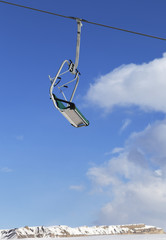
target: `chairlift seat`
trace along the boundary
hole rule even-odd
[[[54,99],[56,103],[57,108],[62,114],[73,126],[79,128],[77,127],[88,126],[89,124],[89,122],[84,116],[78,109],[75,105],[74,103],[63,100],[56,97],[54,93],[53,95]],[[66,103],[67,105],[66,107],[63,103]]]

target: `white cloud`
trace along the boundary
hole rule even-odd
[[[122,127],[121,127],[119,132],[121,133],[131,124],[131,120],[129,119],[125,119],[125,121],[123,123]]]
[[[128,142],[129,145],[132,145],[133,150],[136,147],[142,150],[143,154],[147,156],[152,165],[158,165],[162,167],[166,167],[166,120],[162,120],[164,121],[158,121],[151,126],[150,124],[144,131],[137,133],[133,133],[130,138]]]
[[[110,197],[110,201],[101,208],[99,212],[98,219],[96,220],[96,224],[122,224],[143,222],[149,224],[164,227],[164,222],[166,222],[166,120],[159,121],[152,125],[147,127],[144,131],[132,134],[129,138],[124,147],[124,150],[119,152],[117,156],[113,157],[106,163],[101,166],[96,166],[89,169],[87,174],[93,183],[93,185],[101,191],[101,188]]]
[[[162,175],[162,170],[160,169],[158,169],[155,171],[156,175],[161,177]]]
[[[111,153],[114,154],[122,152],[124,149],[125,148],[121,148],[117,147],[119,148],[114,148]]]
[[[123,148],[117,147],[115,148],[111,151],[110,152],[106,152],[105,155],[108,155],[117,154],[123,151],[125,149]]]
[[[144,63],[140,65],[133,64],[123,65],[115,69],[111,72],[105,75],[98,78],[95,83],[91,85],[87,93],[86,99],[95,105],[105,110],[106,111],[111,110],[115,106],[132,106],[130,105],[138,106],[143,109],[145,109],[166,112],[166,93],[166,52],[162,58],[156,59],[148,63]]]

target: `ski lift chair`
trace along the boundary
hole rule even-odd
[[[70,60],[64,60],[59,69],[55,77],[51,79],[50,75],[49,78],[51,82],[50,92],[50,96],[56,109],[60,111],[65,118],[70,122],[72,126],[76,127],[76,128],[89,125],[89,122],[84,116],[78,109],[72,101],[76,91],[79,81],[79,77],[80,73],[77,69],[79,57],[80,44],[80,40],[81,28],[82,24],[80,19],[77,19],[77,39],[76,52],[76,56],[75,63],[74,63]],[[63,87],[68,88],[68,85],[74,83],[74,87],[71,96],[67,99],[66,95],[64,94]],[[60,84],[63,75],[69,73],[75,76],[72,80],[66,82],[61,85]],[[63,97],[62,99],[58,97],[57,96],[57,95],[53,93],[54,88],[58,88],[59,92],[61,93]],[[66,66],[67,64],[67,71],[65,68],[65,71],[63,70]]]

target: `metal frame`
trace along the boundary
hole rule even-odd
[[[67,82],[60,86],[58,86],[58,84],[57,79],[64,74],[68,72],[70,72],[70,65],[73,63],[71,63],[67,60],[65,60],[61,65],[56,75],[53,79],[49,76],[49,78],[52,83],[51,82],[50,92],[50,96],[53,102],[55,107],[58,109],[58,107],[56,103],[55,99],[53,95],[53,91],[54,87],[57,87],[63,96],[64,100],[70,102],[72,101],[76,91],[79,81],[79,72],[76,72],[76,73],[73,80]],[[76,81],[73,91],[69,100],[66,97],[62,89],[61,88],[73,82]],[[66,71],[61,73],[61,72],[63,68],[66,63],[69,65],[69,70]]]
[[[57,87],[63,96],[63,97],[66,102],[70,102],[72,101],[76,91],[79,81],[79,76],[80,74],[78,70],[77,69],[79,60],[80,44],[81,27],[82,27],[81,19],[77,19],[77,35],[76,52],[75,63],[74,63],[70,60],[64,60],[61,65],[55,77],[53,78],[52,79],[49,75],[49,78],[51,82],[50,92],[50,96],[56,108],[59,109],[56,102],[54,97],[53,94],[54,87]],[[76,82],[74,88],[70,97],[70,99],[67,99],[62,89],[65,86],[75,81]],[[57,81],[60,77],[68,72],[74,75],[75,75],[73,79],[65,83],[64,83],[60,86],[58,85],[60,81],[59,82]],[[68,70],[63,72],[63,68],[65,64],[68,64]]]

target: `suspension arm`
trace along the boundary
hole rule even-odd
[[[76,19],[77,23],[77,36],[76,51],[76,55],[75,60],[74,69],[73,73],[75,74],[75,70],[77,69],[79,60],[80,46],[81,32],[81,30],[82,24],[80,19]]]

